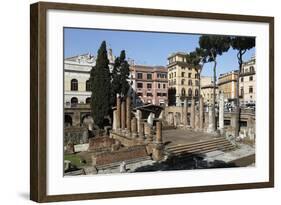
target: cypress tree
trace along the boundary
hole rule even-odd
[[[92,95],[91,98],[91,106],[92,116],[96,125],[100,128],[103,128],[104,124],[104,117],[108,115],[109,114],[110,106],[110,79],[109,62],[107,54],[106,46],[106,42],[104,41],[103,41],[98,51],[97,60],[96,59],[96,64],[92,69],[90,73],[90,79]]]
[[[116,95],[118,92],[119,94],[121,89],[120,86],[120,59],[118,56],[115,60],[114,65],[111,76],[111,97],[110,102],[111,106],[115,106],[116,102]]]
[[[126,96],[130,87],[130,86],[128,82],[130,72],[128,63],[126,60],[126,55],[124,50],[122,50],[120,54],[120,56],[115,59],[114,65],[111,76],[111,98],[110,103],[111,101],[111,106],[115,106],[116,102],[116,95],[118,94],[123,97]]]
[[[128,82],[130,72],[129,67],[129,65],[127,61],[125,60],[126,58],[125,50],[122,50],[120,54],[120,88],[121,88],[120,92],[121,96],[126,96],[128,92],[130,86]]]

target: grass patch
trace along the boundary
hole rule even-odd
[[[79,156],[75,154],[65,154],[64,156],[64,160],[68,160],[72,162],[70,163],[78,167],[86,166],[84,165],[86,164],[80,162],[83,161],[80,156]]]

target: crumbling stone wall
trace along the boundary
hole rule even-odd
[[[88,129],[85,127],[66,127],[68,128],[64,128],[64,145],[71,141],[74,144],[80,144],[87,143],[88,141]]]
[[[88,150],[91,151],[97,151],[101,149],[111,149],[111,147],[114,143],[115,145],[115,140],[111,138],[102,136],[101,137],[97,137],[91,138],[89,140],[89,146]]]

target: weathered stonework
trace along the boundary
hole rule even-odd
[[[195,127],[195,100],[193,97],[191,100],[191,104],[190,119],[190,125],[193,130]]]
[[[126,98],[126,128],[127,132],[129,132],[130,134],[131,130],[131,98],[132,97],[128,96]]]
[[[126,126],[126,102],[124,101],[122,101],[121,106],[121,129],[124,130],[125,130]]]
[[[115,144],[115,140],[111,138],[107,137],[93,137],[95,138],[90,138],[89,140],[89,144],[88,151],[97,151],[105,149],[111,150],[112,145]]]
[[[125,149],[112,152],[108,152],[98,153],[92,156],[92,165],[104,165],[117,162],[121,162],[127,160],[145,157],[147,156],[147,154],[145,146],[139,145],[140,146],[136,146],[130,147]]]

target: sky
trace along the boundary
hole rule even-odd
[[[191,52],[197,47],[199,47],[199,39],[200,35],[190,34],[167,33],[151,32],[129,31],[106,30],[96,29],[64,28],[64,54],[65,58],[82,54],[89,53],[96,56],[101,43],[104,39],[106,41],[107,47],[112,49],[115,56],[119,56],[122,49],[126,51],[126,57],[134,60],[136,64],[149,65],[153,66],[156,65],[167,66],[167,57],[174,52]],[[230,48],[228,52],[225,53],[217,58],[217,77],[220,74],[225,73],[238,68],[238,64],[236,54],[238,52]],[[212,76],[213,63],[208,63],[204,65],[202,73],[203,76]],[[245,61],[250,59],[255,53],[255,48],[246,51],[243,57]]]

